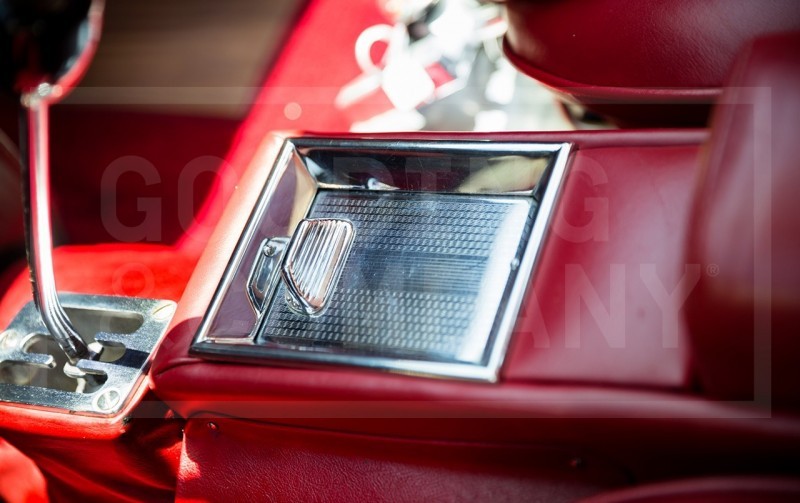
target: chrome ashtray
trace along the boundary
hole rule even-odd
[[[281,360],[362,366],[405,373],[494,381],[502,361],[566,167],[569,144],[492,143],[443,141],[411,142],[298,138],[286,142],[191,348],[194,354],[212,358],[272,362]]]

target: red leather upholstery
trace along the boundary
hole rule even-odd
[[[584,500],[580,503],[782,503],[797,502],[800,498],[800,480],[774,477],[754,477],[725,477],[676,481],[650,485],[606,493]]]
[[[687,232],[691,187],[698,159],[698,148],[694,145],[625,146],[603,148],[580,147],[573,157],[547,242],[540,257],[525,308],[519,316],[514,338],[502,373],[505,380],[526,382],[547,381],[574,382],[578,381],[628,386],[641,385],[677,388],[689,386],[689,347],[685,328],[679,323],[684,297],[680,294],[667,298],[683,284],[695,282],[700,272],[685,266],[681,252]]]
[[[7,442],[0,437],[0,501],[11,503],[36,503],[48,501],[45,480],[40,471],[32,461]]]
[[[535,347],[540,333],[517,333],[500,385],[408,377],[358,369],[331,367],[307,368],[215,362],[190,356],[189,346],[266,176],[279,141],[268,141],[253,158],[214,234],[208,241],[169,332],[155,357],[152,374],[156,393],[182,415],[232,416],[326,429],[334,428],[389,437],[426,438],[449,442],[470,441],[575,445],[612,455],[630,471],[643,478],[673,474],[685,476],[728,468],[740,470],[757,465],[781,469],[797,458],[794,448],[775,453],[790,445],[800,452],[800,432],[795,418],[781,416],[765,419],[760,411],[705,400],[691,394],[686,355],[678,349],[687,342],[678,331],[678,348],[662,347],[663,324],[660,310],[644,297],[651,295],[641,282],[640,265],[652,264],[666,292],[677,291],[688,208],[697,143],[706,139],[703,133],[646,131],[491,135],[494,140],[575,141],[580,154],[572,164],[573,180],[563,196],[574,195],[577,202],[561,199],[571,225],[584,227],[593,217],[584,205],[585,197],[608,197],[611,218],[609,242],[575,237],[548,241],[543,259],[564,273],[566,263],[584,264],[602,304],[609,306],[611,262],[623,262],[632,293],[627,347],[611,347],[590,315],[583,311],[584,345],[573,349],[564,344],[563,325],[548,325],[550,348]],[[563,275],[535,276],[534,287],[544,299],[551,286],[553,296],[563,298]],[[608,187],[593,185],[579,168],[592,160],[606,171]],[[526,310],[531,323],[538,317],[532,304]],[[559,312],[548,313],[548,323],[558,321]],[[431,138],[430,133],[402,137]],[[693,449],[702,444],[702,453]],[[451,134],[438,137],[459,138]]]
[[[206,417],[187,421],[176,501],[268,501],[277,502],[315,501],[342,502],[360,501],[381,502],[458,501],[534,501],[567,502],[625,482],[625,474],[607,459],[578,451],[531,444],[442,443],[434,441],[404,440],[285,427],[224,418]]]
[[[110,501],[130,503],[149,502],[166,502],[173,501],[181,447],[183,420],[177,419],[159,402],[151,398],[138,405],[136,412],[109,438],[97,438],[97,433],[103,430],[103,419],[94,418],[94,424],[84,425],[82,435],[76,438],[68,438],[60,428],[51,428],[50,432],[8,432],[0,433],[35,462],[45,477],[49,500],[55,503],[80,501],[91,502],[103,502]],[[62,429],[70,429],[71,422],[64,419]]]
[[[233,200],[214,237],[207,237],[217,218],[210,210],[182,241],[180,250],[115,248],[77,251],[65,254],[78,273],[63,281],[64,289],[110,290],[114,260],[137,261],[181,270],[155,289],[155,296],[181,295],[196,250],[205,249],[203,261],[195,271],[169,336],[160,349],[153,368],[155,389],[178,412],[194,418],[188,421],[178,480],[179,499],[293,498],[332,497],[345,490],[343,497],[436,499],[454,493],[467,498],[566,498],[624,483],[621,472],[638,481],[757,468],[767,471],[785,471],[800,464],[800,431],[796,416],[716,402],[691,394],[686,353],[660,348],[662,321],[634,279],[624,284],[636,289],[627,325],[637,338],[628,349],[605,347],[598,327],[586,328],[592,343],[577,351],[559,346],[531,353],[518,336],[500,386],[423,379],[338,368],[309,369],[215,363],[188,356],[187,349],[243,223],[263,182],[270,147],[257,156],[264,133],[280,124],[298,124],[281,115],[286,101],[301,102],[305,115],[326,130],[346,121],[323,100],[330,89],[300,85],[329,74],[299,61],[359,31],[348,23],[337,23],[319,36],[341,10],[339,2],[316,2],[323,7],[303,17],[302,30],[316,35],[294,43],[279,65],[283,78],[272,77],[226,165],[239,184],[220,188],[216,200]],[[579,163],[595,162],[607,170],[608,182],[631,190],[619,194],[582,176],[574,177],[564,189],[580,202],[609,195],[610,234],[621,241],[593,244],[551,241],[545,260],[563,268],[571,259],[583,266],[605,307],[613,295],[601,269],[616,259],[632,264],[651,263],[667,291],[680,274],[686,207],[689,190],[689,177],[703,132],[648,132],[496,135],[492,139],[573,140],[581,147]],[[107,420],[0,407],[0,423],[17,431],[8,437],[31,454],[65,499],[84,499],[95,490],[99,499],[170,499],[174,490],[180,423],[149,410],[146,400],[135,409],[145,416],[128,423],[117,417]],[[561,209],[571,225],[579,226],[592,216],[581,205]],[[21,300],[23,277],[0,309],[0,317],[9,315]],[[93,459],[100,459],[88,482],[69,478]],[[551,307],[545,307],[551,337],[563,329]],[[535,278],[545,287],[558,289],[564,281],[556,275]],[[225,413],[250,418],[254,421],[223,418]],[[685,349],[685,331],[678,331],[678,339]],[[648,235],[648,243],[636,240],[640,233]],[[266,421],[289,423],[288,429]],[[133,277],[131,287],[143,284]]]
[[[628,123],[660,125],[703,123],[708,106],[675,107],[676,104],[709,104],[718,96],[726,75],[739,49],[751,39],[761,34],[800,29],[800,6],[794,0],[732,0],[721,2],[702,0],[596,0],[589,2],[578,0],[508,0],[507,54],[526,73],[563,94]],[[626,108],[609,104],[630,104]]]
[[[797,203],[800,192],[800,58],[800,37],[800,33],[759,39],[743,54],[715,117],[705,165],[697,192],[688,251],[688,263],[714,264],[716,275],[704,275],[687,303],[697,369],[704,389],[715,396],[739,400],[754,400],[781,405],[800,405],[800,328],[800,214]]]

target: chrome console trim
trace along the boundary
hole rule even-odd
[[[539,254],[547,234],[566,172],[571,145],[567,143],[488,142],[480,141],[403,141],[360,139],[295,138],[286,140],[232,256],[191,346],[190,354],[216,360],[274,364],[284,361],[296,364],[332,364],[353,365],[410,374],[496,382]],[[250,328],[231,335],[215,325],[217,316],[233,284],[239,280],[239,271],[247,254],[249,260],[253,259],[253,241],[261,238],[257,229],[279,187],[282,178],[291,168],[296,170],[296,185],[310,184],[313,193],[309,196],[299,196],[300,190],[295,191],[298,219],[279,229],[287,236],[293,235],[301,219],[306,218],[318,190],[341,190],[377,192],[401,191],[417,192],[463,193],[490,196],[514,196],[532,198],[538,205],[527,242],[518,261],[513,264],[516,274],[498,315],[488,356],[480,364],[446,361],[433,361],[340,353],[321,353],[265,344],[258,337],[266,310],[255,314]],[[501,177],[503,184],[497,185],[491,175],[482,179],[473,172],[455,173],[445,186],[433,186],[434,182],[408,177],[405,187],[386,174],[381,166],[374,167],[368,162],[360,167],[365,173],[339,173],[327,169],[313,159],[314,149],[362,156],[355,160],[370,161],[369,152],[396,152],[400,155],[452,155],[503,158],[513,162],[516,157],[545,160],[535,178],[527,179],[523,176]]]

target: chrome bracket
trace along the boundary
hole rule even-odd
[[[262,312],[278,277],[280,262],[284,255],[285,250],[289,242],[288,238],[277,237],[263,240],[259,247],[259,251],[250,274],[248,282],[247,293],[250,303],[257,314]]]

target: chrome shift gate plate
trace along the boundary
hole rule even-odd
[[[496,381],[565,172],[570,145],[491,142],[350,140],[299,138],[287,140],[194,340],[191,353],[207,358],[273,364],[283,362],[355,365],[409,374]],[[263,273],[272,283],[258,287],[265,293],[258,307],[245,309],[254,270],[273,270],[280,262],[281,275]],[[264,243],[291,239],[289,246],[267,265],[263,257]]]
[[[85,415],[108,416],[116,414],[126,405],[147,371],[151,354],[165,332],[175,311],[176,303],[166,300],[61,293],[60,297],[65,310],[81,334],[101,354],[98,360],[81,359],[74,367],[70,366],[63,352],[48,332],[33,302],[27,303],[12,321],[8,328],[0,333],[0,401]]]

